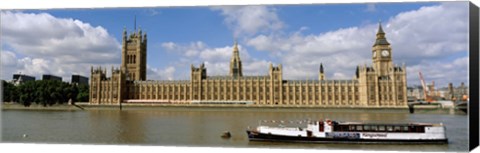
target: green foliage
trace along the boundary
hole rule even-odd
[[[4,102],[17,102],[26,106],[29,106],[33,103],[40,104],[44,106],[50,106],[56,104],[62,104],[67,103],[70,99],[74,102],[79,101],[85,102],[88,101],[89,93],[89,86],[81,84],[82,85],[70,84],[65,82],[53,80],[38,80],[34,81],[28,81],[15,87],[12,83],[2,81],[3,88]]]
[[[84,84],[80,84],[77,89],[78,91],[78,93],[76,97],[76,100],[80,102],[88,102],[89,98],[89,86]]]
[[[11,83],[7,82],[3,80],[2,79],[2,84],[3,90],[2,88],[3,95],[2,93],[3,97],[3,101],[11,102],[12,101],[17,100],[18,102],[18,94],[16,94],[17,90],[16,92],[17,88]]]

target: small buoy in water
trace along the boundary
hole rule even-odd
[[[24,139],[25,138],[29,136],[27,134],[23,134]]]
[[[229,131],[225,131],[222,135],[221,137],[224,138],[230,138],[231,137],[231,133]]]

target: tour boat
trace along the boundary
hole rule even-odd
[[[323,121],[307,121],[307,128],[297,127],[280,127],[264,126],[260,125],[254,129],[247,128],[248,137],[250,141],[272,141],[295,142],[330,143],[423,143],[448,143],[448,140],[446,136],[446,129],[443,124],[421,123],[391,124],[375,123],[347,122],[339,122],[328,120]]]

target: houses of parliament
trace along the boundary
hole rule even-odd
[[[380,23],[371,52],[372,65],[357,65],[355,74],[351,80],[341,80],[329,79],[325,77],[323,65],[319,61],[318,80],[283,80],[283,69],[281,64],[275,66],[270,64],[268,68],[268,75],[254,76],[247,76],[243,74],[242,63],[236,41],[232,51],[233,53],[230,62],[229,74],[225,76],[207,76],[207,67],[203,64],[196,66],[191,65],[190,72],[190,80],[146,80],[147,34],[138,30],[128,35],[125,29],[123,32],[121,64],[119,68],[111,68],[111,77],[106,76],[106,68],[91,68],[91,75],[89,104],[94,105],[118,105],[122,103],[173,104],[209,104],[213,105],[218,104],[250,105],[271,107],[280,106],[294,107],[301,106],[324,107],[407,107],[407,93],[406,70],[405,65],[399,66],[394,65],[392,59],[392,50]]]

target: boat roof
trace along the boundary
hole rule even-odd
[[[442,126],[442,124],[432,123],[421,123],[417,122],[407,123],[372,123],[356,122],[336,122],[340,125],[384,125],[401,126],[411,125],[422,126]]]

